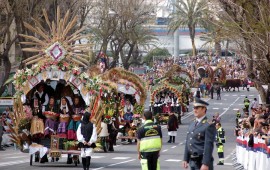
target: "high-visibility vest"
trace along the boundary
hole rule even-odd
[[[249,106],[250,103],[248,99],[245,99],[244,101],[244,105],[247,106]]]
[[[239,118],[241,117],[241,113],[240,112],[236,112],[236,117]]]
[[[142,133],[144,134],[140,135],[143,137],[140,140],[140,152],[151,152],[158,151],[161,149],[162,145],[161,135],[158,129],[158,125],[155,125],[152,120],[147,120],[143,126],[140,128],[143,128]]]
[[[226,142],[224,141],[226,140],[225,137],[225,132],[223,128],[221,126],[217,131],[217,142],[221,144]]]

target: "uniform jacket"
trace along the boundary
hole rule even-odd
[[[216,132],[215,125],[208,122],[207,117],[205,117],[200,123],[199,122],[195,128],[195,121],[191,123],[188,129],[186,141],[184,156],[184,161],[190,162],[190,156],[193,155],[203,156],[202,163],[203,164],[207,165],[211,165],[213,161],[213,157],[212,156]]]

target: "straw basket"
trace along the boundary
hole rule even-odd
[[[44,111],[44,114],[47,119],[51,119],[55,120],[60,116],[58,115],[60,114],[49,111],[46,111],[45,113]]]
[[[72,119],[75,121],[80,121],[82,117],[82,115],[78,114],[76,114],[72,116]]]
[[[69,122],[70,117],[67,113],[66,115],[62,114],[60,116],[60,122]]]
[[[128,133],[129,138],[130,137],[134,137],[134,133],[133,130],[129,130]]]

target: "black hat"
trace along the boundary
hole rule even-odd
[[[207,107],[209,104],[208,103],[204,101],[199,98],[195,97],[194,100],[194,101],[193,105],[196,106],[200,106]]]

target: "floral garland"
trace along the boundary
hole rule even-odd
[[[136,103],[134,106],[134,113],[140,115],[142,115],[144,111],[144,106],[142,105],[140,105]]]
[[[81,71],[81,70],[76,64],[67,62],[62,60],[63,61],[56,62],[58,61],[48,61],[36,64],[31,67],[33,68],[27,68],[20,70],[17,71],[13,78],[15,78],[14,79],[13,83],[17,92],[16,91],[15,97],[20,95],[23,94],[23,89],[27,84],[28,80],[32,78],[33,76],[37,76],[38,74],[43,72],[46,71],[57,70],[62,71],[66,71],[67,73],[65,74],[70,74],[75,76],[79,78],[84,83],[86,88],[89,90],[94,90],[99,91],[99,85],[101,82],[101,78],[97,77],[90,79],[89,75],[86,73]]]

